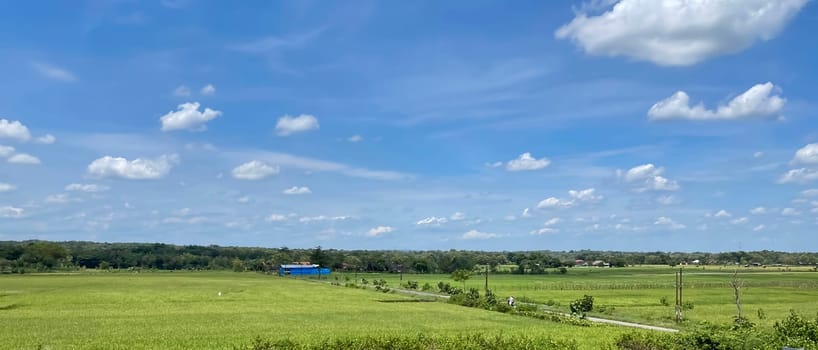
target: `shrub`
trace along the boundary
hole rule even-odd
[[[664,306],[670,306],[668,298],[666,296],[662,296],[660,299],[660,304]]]
[[[760,320],[764,320],[766,319],[766,315],[765,311],[761,308],[760,307],[757,311],[757,315]]]
[[[569,306],[571,313],[578,315],[584,319],[586,313],[593,310],[593,297],[588,295],[584,295],[583,297],[572,302]]]
[[[694,305],[693,303],[689,301],[685,301],[684,303],[683,301],[682,308],[684,310],[692,310],[694,309]]]
[[[559,273],[562,274],[567,274],[568,270],[568,269],[564,267],[560,267],[558,270]]]
[[[417,281],[413,281],[409,280],[411,281],[407,281],[406,286],[409,289],[414,289],[414,290],[418,289],[418,283]]]
[[[428,291],[432,289],[432,287],[429,283],[425,283],[421,288],[421,290],[426,291]]]

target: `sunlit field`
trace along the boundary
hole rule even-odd
[[[324,339],[374,335],[413,335],[502,334],[512,336],[539,336],[576,341],[580,348],[593,349],[609,346],[614,338],[631,329],[609,326],[580,327],[437,302],[420,302],[404,296],[255,273],[213,272],[171,272],[139,273],[121,271],[58,274],[0,275],[0,349],[222,349],[249,343],[258,336],[267,339],[290,339],[308,343]],[[503,276],[509,289],[516,283],[525,284],[529,277]],[[441,276],[426,276],[431,281]]]

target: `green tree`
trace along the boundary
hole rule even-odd
[[[459,282],[463,282],[463,290],[466,290],[466,281],[470,278],[471,274],[471,272],[467,270],[463,269],[459,269],[452,272],[451,277],[454,281]]]

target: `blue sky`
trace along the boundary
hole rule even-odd
[[[600,0],[585,2],[520,1],[422,2],[243,2],[236,4],[190,0],[23,3],[0,2],[0,240],[47,239],[267,246],[397,249],[563,250],[577,249],[718,251],[742,249],[817,251],[818,205],[818,89],[818,7],[807,0],[686,1]]]

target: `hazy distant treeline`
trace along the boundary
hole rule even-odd
[[[753,264],[818,265],[818,253],[798,253],[766,251],[708,253],[658,252],[627,252],[582,250],[574,251],[547,251],[493,252],[450,250],[446,251],[342,250],[315,248],[308,249],[206,246],[189,245],[185,246],[156,243],[100,243],[92,242],[0,241],[0,272],[46,271],[81,268],[130,268],[176,270],[189,269],[274,271],[278,265],[296,262],[309,262],[339,270],[371,272],[448,273],[458,269],[472,269],[480,265],[488,265],[498,272],[523,273],[529,274],[546,273],[546,269],[575,265],[577,258],[587,262],[604,261],[614,267],[649,264],[672,265],[697,260],[703,264],[715,265],[730,264]]]

